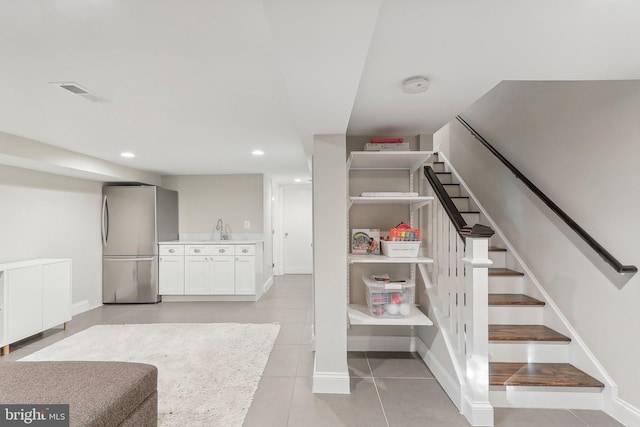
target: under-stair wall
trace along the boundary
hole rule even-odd
[[[638,265],[637,251],[631,248],[640,236],[640,230],[635,225],[640,198],[627,196],[640,180],[640,169],[635,166],[637,156],[640,152],[636,142],[640,137],[640,127],[634,113],[640,109],[640,82],[504,82],[462,114],[465,119],[596,239],[624,263]],[[640,315],[635,303],[640,300],[640,277],[621,277],[600,260],[542,203],[457,122],[452,122],[434,135],[434,150],[442,153],[486,210],[524,265],[527,275],[522,284],[524,289],[549,299],[543,315],[546,324],[562,333],[571,335],[573,347],[584,343],[584,351],[569,349],[569,361],[576,366],[601,366],[608,392],[603,409],[627,425],[640,425],[640,371],[637,367],[640,341],[636,339]],[[560,310],[557,318],[550,314],[554,304]],[[506,257],[506,268],[518,259]]]

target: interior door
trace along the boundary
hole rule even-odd
[[[284,257],[284,274],[311,274],[313,270],[312,231],[312,190],[310,186],[302,187],[287,187],[283,189]]]

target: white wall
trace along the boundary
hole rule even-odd
[[[624,264],[640,265],[637,245],[640,240],[640,229],[637,224],[640,201],[638,195],[640,142],[640,81],[612,81],[608,82],[503,82],[462,114],[468,122],[581,226]],[[434,136],[435,149],[444,153],[523,258],[529,267],[619,387],[620,397],[640,409],[640,369],[638,363],[640,351],[637,328],[640,323],[640,274],[630,279],[622,278],[603,262],[562,223],[456,121],[452,122]]]
[[[102,304],[102,281],[101,272],[102,252],[100,230],[101,198],[102,183],[60,176],[7,166],[0,166],[0,263],[37,258],[72,258],[73,274],[72,303],[77,304],[86,301],[84,308],[92,308]]]
[[[206,175],[162,176],[162,186],[179,192],[179,213],[180,217],[179,228],[180,234],[197,234],[216,233],[215,229],[217,220],[222,219],[224,223],[230,225],[232,233],[263,233],[264,221],[264,201],[263,174],[243,174],[239,175]],[[250,220],[250,229],[244,229],[244,220]]]

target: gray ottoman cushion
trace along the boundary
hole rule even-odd
[[[138,363],[118,362],[57,361],[53,362],[0,362],[0,402],[7,404],[70,404],[70,425],[81,426],[119,426],[144,403],[145,413],[153,412],[154,419],[150,425],[157,424],[157,406],[152,411],[148,410],[150,403],[146,400],[151,397],[153,405],[157,405],[156,390],[157,386],[157,368],[151,365]]]

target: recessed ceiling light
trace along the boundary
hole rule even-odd
[[[120,156],[127,158],[134,158],[135,156],[135,154],[131,152],[121,152]]]
[[[252,151],[252,154],[256,156],[259,156],[264,155],[264,151],[260,150],[256,150]]]
[[[296,178],[295,177],[294,182],[302,182],[302,179],[298,178]]]

